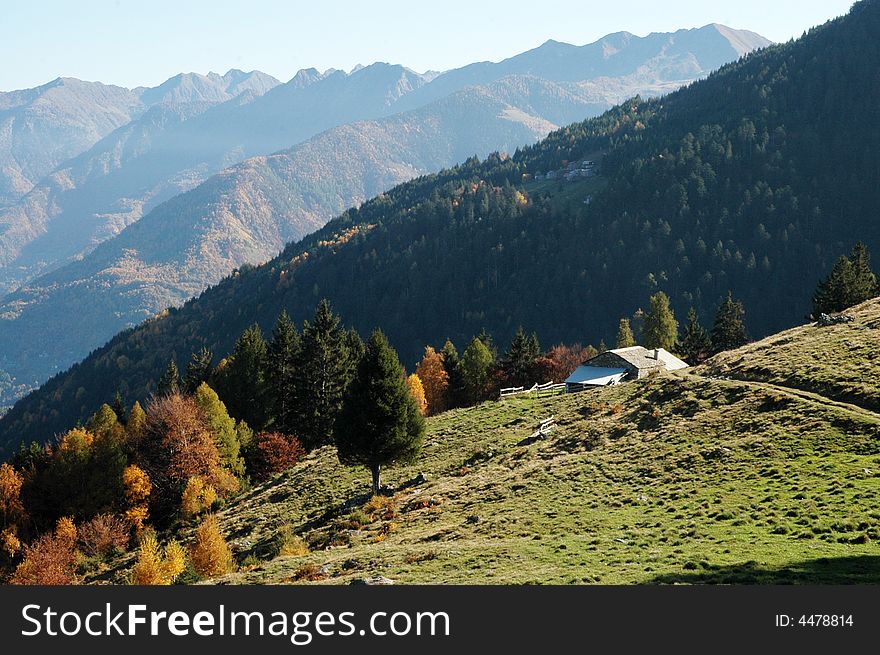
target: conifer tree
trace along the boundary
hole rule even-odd
[[[258,429],[264,426],[266,419],[266,382],[265,371],[267,352],[267,346],[259,326],[254,324],[243,332],[236,341],[232,355],[226,361],[218,380],[218,389],[230,414],[237,419],[246,421],[250,425]]]
[[[126,431],[126,438],[129,443],[131,448],[136,448],[138,442],[143,436],[147,421],[146,414],[138,401],[134,402],[125,427]]]
[[[678,333],[678,324],[669,303],[669,299],[664,292],[660,291],[650,297],[650,309],[645,317],[643,331],[643,346],[649,349],[662,348],[669,350],[674,349]]]
[[[295,325],[285,310],[281,312],[276,322],[267,352],[267,370],[269,383],[267,387],[273,428],[285,434],[293,434],[295,430],[295,408],[296,360],[299,348],[299,335]]]
[[[501,368],[507,384],[514,386],[522,386],[528,384],[533,371],[535,361],[541,354],[536,335],[528,337],[520,326],[515,334],[511,343],[501,363]]]
[[[157,395],[162,396],[166,396],[179,393],[181,384],[180,376],[178,368],[174,360],[171,359],[165,371],[157,384]]]
[[[110,406],[117,418],[122,427],[126,425],[128,417],[122,397],[119,391],[117,391],[114,396],[113,402]]]
[[[637,345],[628,319],[622,318],[619,322],[616,344],[615,348],[626,348]]]
[[[448,377],[448,382],[446,394],[446,408],[454,408],[463,405],[466,401],[466,391],[463,377],[461,369],[461,364],[458,352],[454,344],[451,340],[447,339],[440,353],[443,363],[443,365]]]
[[[745,312],[741,302],[733,300],[730,290],[717,312],[711,335],[712,350],[713,354],[723,351],[737,348],[747,343],[748,339],[743,320]]]
[[[397,355],[381,332],[377,330],[372,334],[345,399],[335,427],[335,439],[340,461],[349,466],[362,465],[371,470],[373,495],[379,495],[381,487],[381,468],[400,462],[409,462],[415,459],[421,449],[425,428],[424,420],[408,387]]]
[[[497,359],[498,353],[497,347],[496,347],[493,336],[483,327],[476,338],[480,340],[486,347],[492,355],[493,359]]]
[[[199,351],[192,353],[190,361],[187,363],[183,386],[186,393],[190,394],[194,393],[201,384],[209,381],[213,370],[213,351],[203,346]]]
[[[118,420],[117,415],[109,405],[103,404],[99,409],[86,423],[86,429],[94,435],[99,435],[111,433],[116,431],[117,435],[121,435],[122,431],[122,427]]]
[[[880,294],[880,284],[876,275],[870,267],[870,256],[864,243],[858,242],[854,247],[850,257],[852,267],[853,283],[851,291],[850,306],[863,302]]]
[[[676,347],[676,351],[691,365],[699,364],[707,358],[712,349],[712,344],[708,334],[699,322],[696,311],[692,306],[688,313],[686,322],[680,343]]]
[[[842,256],[837,261],[828,277],[819,283],[813,298],[814,318],[821,313],[835,313],[874,297],[880,293],[877,277],[870,267],[870,257],[866,247],[861,243],[857,243],[853,249],[849,258]]]
[[[295,365],[296,432],[306,449],[310,450],[332,442],[334,424],[341,407],[343,396],[352,375],[352,359],[348,344],[352,337],[341,328],[339,317],[333,314],[327,301],[322,299],[317,308],[313,322],[305,322],[300,342],[301,346]]]

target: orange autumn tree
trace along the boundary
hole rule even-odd
[[[169,519],[179,507],[183,493],[190,479],[196,475],[222,495],[233,491],[237,486],[237,480],[221,467],[221,458],[213,437],[203,418],[202,412],[193,399],[175,393],[154,399],[148,406],[146,426],[138,454],[138,465],[147,473],[152,484],[151,508],[154,516],[159,519]]]
[[[77,531],[71,519],[63,516],[57,523],[54,533],[46,533],[31,544],[24,547],[24,557],[9,580],[10,584],[23,585],[65,585],[73,583],[76,564],[76,541]]]
[[[416,373],[422,384],[427,405],[427,414],[432,415],[444,411],[447,405],[447,392],[449,384],[449,376],[444,365],[443,357],[430,346],[427,346],[422,359],[416,367]]]

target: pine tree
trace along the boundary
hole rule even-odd
[[[687,363],[694,365],[698,364],[705,360],[711,351],[712,347],[711,341],[706,331],[699,322],[696,311],[692,306],[687,314],[687,320],[680,343],[676,347],[676,351],[682,355]]]
[[[446,394],[446,408],[453,408],[462,406],[466,401],[466,391],[461,368],[460,358],[457,350],[454,344],[451,340],[447,339],[440,353],[443,361],[443,365],[448,377],[448,382]]]
[[[495,359],[491,351],[479,337],[474,337],[462,355],[460,366],[463,382],[470,402],[475,403],[485,399],[488,389],[488,384]]]
[[[377,330],[372,334],[344,402],[335,427],[335,439],[340,461],[349,466],[362,465],[371,470],[373,495],[378,495],[381,489],[380,478],[381,468],[396,463],[413,461],[420,452],[425,432],[425,422],[408,387],[397,355],[381,332]]]
[[[175,361],[171,359],[165,371],[157,384],[157,396],[167,396],[179,393],[180,389],[180,375]]]
[[[716,315],[711,335],[712,350],[713,354],[723,351],[737,348],[747,343],[748,339],[743,320],[745,312],[741,302],[733,300],[732,293],[728,292],[727,296],[720,306]]]
[[[607,347],[604,341],[604,339],[600,339],[600,341],[597,348],[597,353],[600,354],[605,352],[608,351]]]
[[[870,267],[870,256],[864,244],[858,242],[854,247],[849,258],[841,255],[828,277],[818,284],[813,300],[814,318],[823,313],[831,313],[840,312],[880,294],[877,277]]]
[[[480,340],[486,347],[492,355],[493,359],[497,359],[498,353],[497,347],[495,345],[493,336],[483,327],[476,338]]]
[[[333,427],[341,407],[344,394],[352,375],[352,359],[348,345],[351,338],[341,327],[339,317],[333,314],[327,301],[323,299],[318,306],[312,323],[305,322],[300,342],[301,344],[295,366],[297,373],[295,380],[296,418],[296,432],[306,449],[310,450],[332,442],[333,436]]]
[[[146,414],[139,402],[135,401],[130,413],[125,427],[126,435],[126,440],[128,441],[130,450],[136,450],[137,445],[144,434],[147,419]]]
[[[514,386],[522,386],[528,384],[533,373],[534,363],[541,353],[536,334],[528,337],[520,326],[517,331],[501,363],[501,367],[507,384]]]
[[[858,242],[854,247],[850,257],[850,261],[852,266],[853,282],[851,291],[850,306],[863,302],[880,294],[880,285],[877,277],[870,265],[870,256],[864,243]]]
[[[199,351],[192,353],[190,361],[187,363],[183,386],[186,393],[190,394],[194,393],[201,384],[209,381],[213,370],[213,351],[203,346]]]
[[[832,313],[842,311],[848,307],[854,279],[851,260],[842,255],[835,264],[829,276],[818,284],[813,299],[814,317],[818,318],[821,313]]]
[[[260,430],[266,423],[266,382],[265,371],[267,352],[267,347],[259,326],[254,324],[243,332],[236,341],[232,355],[228,357],[218,377],[218,390],[230,414],[237,419],[246,421],[250,425]]]
[[[300,345],[296,327],[286,311],[282,311],[275,325],[272,338],[268,345],[267,362],[267,370],[269,383],[267,386],[269,403],[272,416],[272,424],[274,429],[285,434],[295,434],[295,419],[294,412],[295,406],[296,362]]]
[[[678,324],[670,307],[669,298],[661,290],[649,298],[651,307],[645,318],[643,330],[643,346],[649,349],[662,348],[669,350],[674,349],[678,333]]]
[[[635,339],[628,319],[622,318],[619,322],[616,344],[616,348],[624,348],[631,347],[636,345]]]
[[[99,409],[86,423],[86,429],[94,435],[99,435],[113,433],[115,432],[117,436],[121,436],[123,430],[121,425],[118,421],[117,415],[109,405],[103,404]]]
[[[128,417],[122,397],[118,390],[115,394],[111,407],[118,420],[121,425],[125,426],[127,422]]]

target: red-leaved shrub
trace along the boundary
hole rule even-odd
[[[254,441],[251,465],[252,474],[257,481],[261,481],[290,468],[304,456],[305,451],[300,441],[295,436],[274,432],[266,432],[257,434]]]

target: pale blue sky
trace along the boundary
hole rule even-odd
[[[0,0],[0,90],[32,87],[64,75],[126,86],[155,85],[179,72],[224,72],[230,68],[259,69],[286,82],[301,67],[352,69],[355,64],[382,61],[403,64],[421,72],[427,69],[444,70],[474,61],[499,60],[541,44],[550,38],[582,46],[610,32],[625,30],[641,36],[651,32],[697,27],[713,22],[755,31],[774,41],[784,41],[849,9],[852,0],[627,0],[623,2],[572,0],[437,0],[430,2],[391,0],[359,1],[197,0]]]

